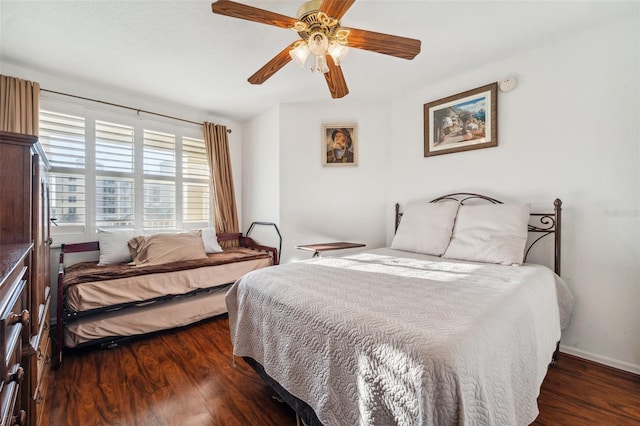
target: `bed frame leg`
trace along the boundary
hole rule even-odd
[[[560,357],[560,353],[559,349],[560,341],[558,341],[556,345],[556,348],[552,356],[552,360],[551,365],[555,364],[559,359]]]

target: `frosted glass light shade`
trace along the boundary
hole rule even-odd
[[[340,65],[342,60],[347,54],[349,49],[347,45],[342,45],[334,41],[332,41],[329,46],[328,51],[329,54],[333,59],[336,66]]]
[[[289,54],[294,62],[300,67],[304,67],[306,61],[310,53],[310,51],[306,43],[300,43],[298,46],[290,50]]]
[[[324,56],[327,52],[328,47],[329,43],[327,36],[323,33],[318,31],[311,34],[310,35],[307,42],[309,50],[313,55],[317,56],[321,55]]]
[[[315,58],[314,63],[311,69],[313,73],[325,73],[329,72],[329,69],[326,60],[325,55],[316,55]]]

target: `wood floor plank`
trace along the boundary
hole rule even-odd
[[[638,405],[638,396],[616,388],[604,382],[589,382],[576,377],[566,377],[559,380],[557,376],[549,375],[545,384],[546,388],[550,388],[554,389],[553,393],[556,398],[560,398],[566,404],[570,403],[574,406],[575,411],[579,411],[580,407],[587,405],[591,407],[592,416],[596,412],[605,418],[622,418],[626,417],[632,420],[640,417],[640,405]],[[601,398],[603,394],[607,395],[606,399]]]
[[[114,352],[113,357],[118,362],[114,362],[110,365],[119,371],[111,374],[112,377],[118,377],[121,383],[121,401],[123,401],[122,418],[123,423],[128,425],[161,423],[161,417],[158,417],[155,407],[159,394],[161,401],[170,396],[173,391],[169,389],[170,381],[165,375],[166,371],[162,368],[163,348],[146,341],[141,341],[135,346],[123,346],[117,351],[101,351],[106,353]]]
[[[175,348],[177,340],[173,338],[173,345],[167,344],[167,341],[160,336],[158,340],[161,345],[154,345],[162,347],[143,355],[138,354],[139,358],[154,358],[158,352],[162,353],[155,368],[160,372],[168,383],[167,388],[163,388],[161,392],[154,392],[153,397],[154,404],[153,409],[161,424],[210,424],[212,420],[210,413],[206,406],[207,401],[198,390],[190,377],[189,372],[192,366],[191,359],[176,354]]]
[[[636,425],[640,424],[640,376],[601,365],[562,353],[560,361],[551,367],[543,383],[538,401],[540,414],[533,425]]]
[[[45,404],[44,425],[67,426],[88,425],[156,426],[190,425],[199,426],[219,425],[240,426],[254,425],[267,426],[295,425],[295,415],[287,405],[272,399],[274,393],[242,359],[236,359],[234,367],[227,317],[223,316],[190,327],[131,342],[111,350],[97,350],[66,354],[60,369],[53,371]],[[540,413],[533,426],[619,425],[640,425],[640,376],[603,366],[562,353],[560,360],[549,369],[538,399]]]

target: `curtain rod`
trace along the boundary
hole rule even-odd
[[[47,89],[40,88],[40,90],[46,92],[75,98],[89,101],[108,105],[135,111],[139,114],[140,112],[144,113],[158,116],[188,123],[202,126],[203,123],[189,120],[149,111],[109,102],[88,98]],[[227,129],[227,133],[232,133],[232,129]]]

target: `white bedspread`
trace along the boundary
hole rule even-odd
[[[560,321],[554,273],[546,267],[534,265],[504,266],[448,261],[386,249],[379,249],[344,257],[312,259],[251,272],[236,282],[226,297],[235,356],[250,356],[263,365],[266,372],[292,394],[307,402],[325,425],[524,425],[533,421],[538,413],[536,399],[557,342],[560,338]]]

